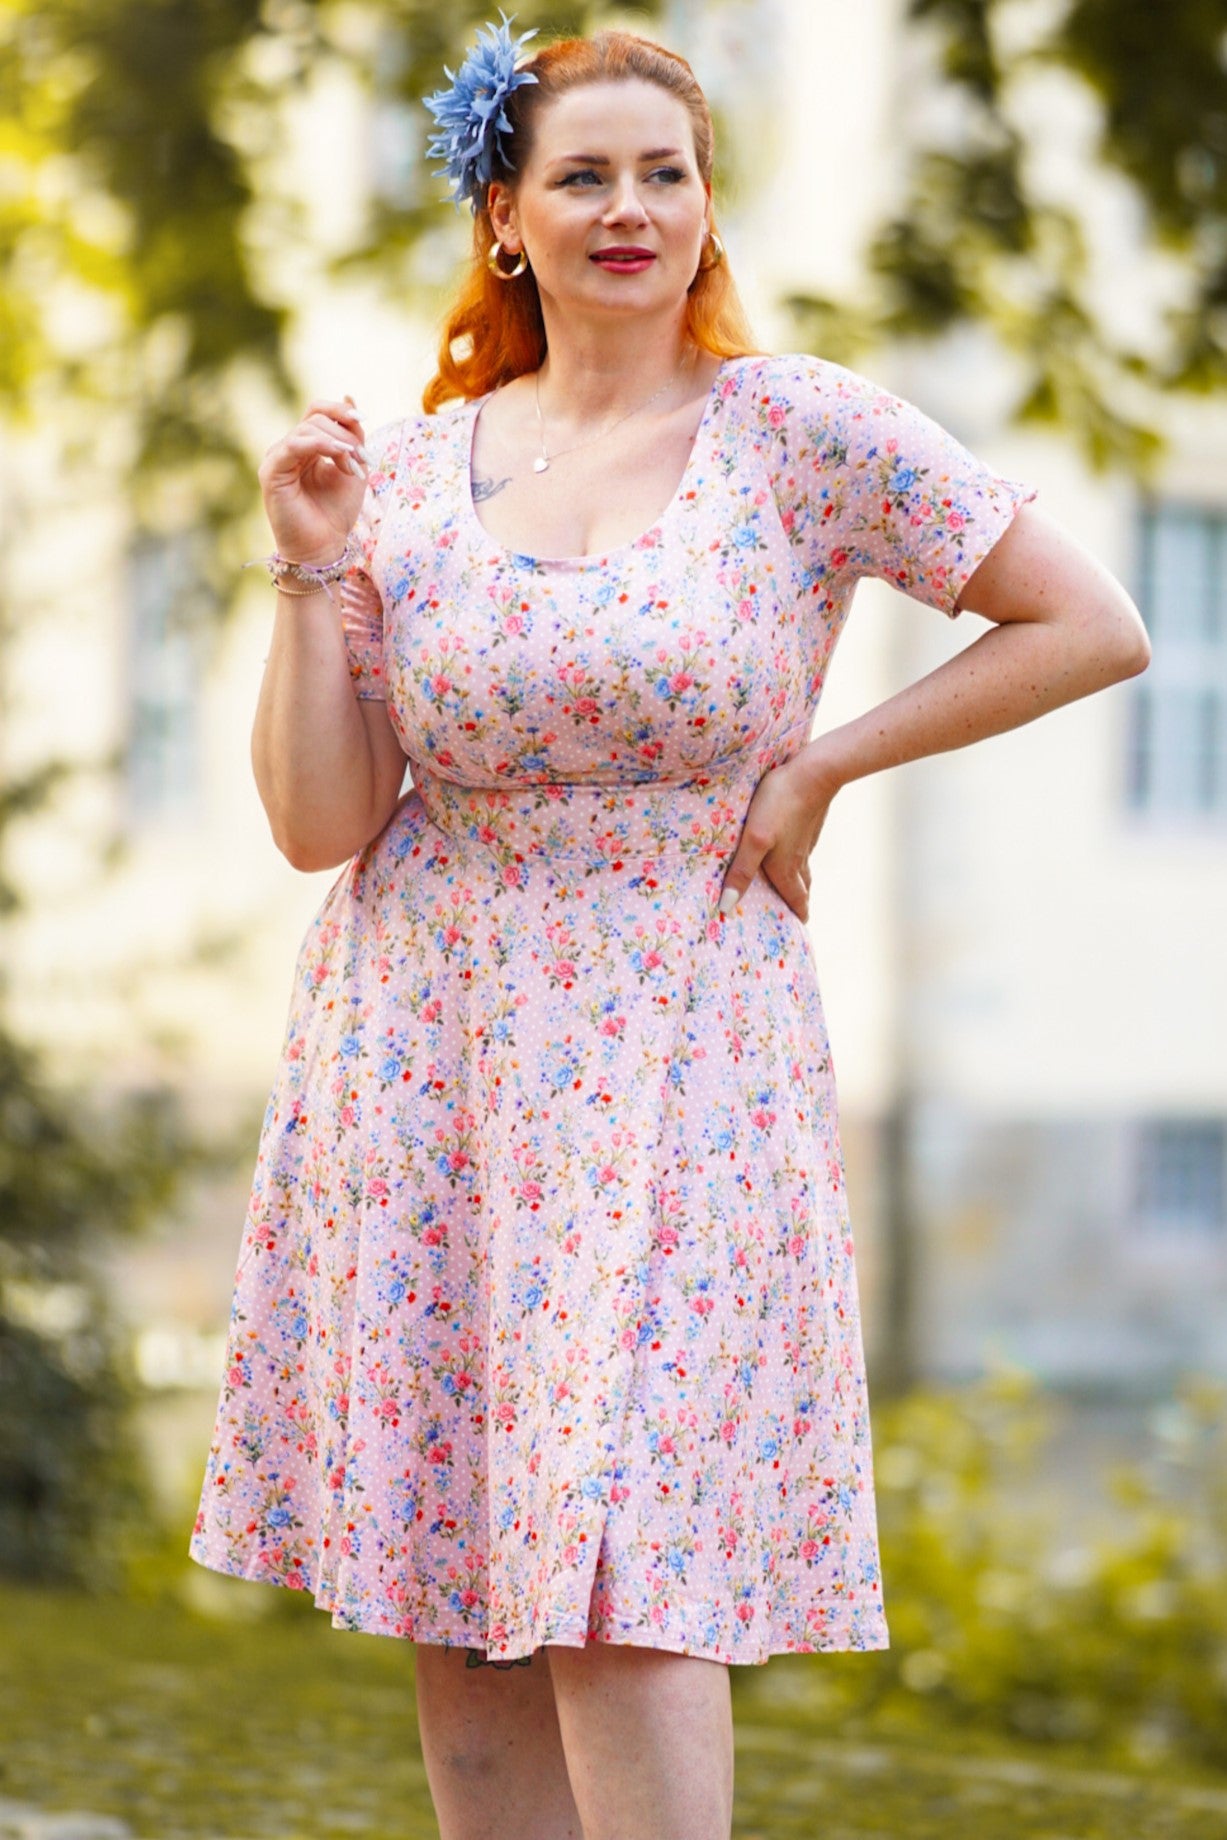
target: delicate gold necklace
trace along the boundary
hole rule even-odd
[[[548,469],[552,460],[591,444],[612,432],[626,421],[649,407],[665,393],[680,376],[688,360],[685,355],[678,367],[654,394],[598,433],[550,455],[546,448],[545,430],[540,400],[540,369],[536,374],[535,400],[541,447],[540,455],[533,461],[533,472],[542,473]]]

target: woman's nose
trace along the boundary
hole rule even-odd
[[[644,222],[646,214],[633,174],[625,174],[614,182],[610,199],[605,215],[608,222]]]

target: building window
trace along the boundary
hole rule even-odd
[[[1138,1229],[1145,1234],[1227,1238],[1227,1120],[1189,1118],[1144,1121],[1135,1136],[1135,1210]]]
[[[143,533],[134,540],[129,556],[128,698],[125,779],[129,815],[138,822],[187,814],[195,806],[200,770],[199,702],[201,653],[199,638],[201,599],[187,532],[168,535]]]
[[[1227,511],[1176,503],[1147,505],[1141,519],[1139,605],[1153,645],[1150,667],[1131,689],[1126,791],[1129,804],[1138,811],[1220,818],[1227,815]]]

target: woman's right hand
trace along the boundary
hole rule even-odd
[[[340,556],[357,519],[365,493],[369,460],[363,445],[363,430],[351,396],[340,401],[313,399],[301,421],[285,437],[268,448],[257,472],[277,553],[296,562],[323,564]]]

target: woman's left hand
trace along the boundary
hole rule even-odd
[[[829,769],[823,770],[820,739],[809,743],[790,759],[765,773],[756,788],[745,816],[737,849],[724,878],[722,900],[734,889],[740,897],[760,867],[780,896],[802,921],[808,920],[810,879],[809,860],[840,782]]]

